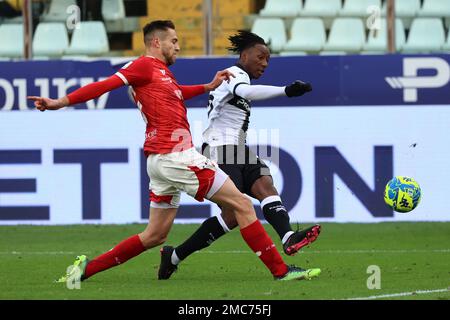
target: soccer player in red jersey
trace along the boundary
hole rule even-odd
[[[168,67],[174,63],[180,49],[174,24],[170,21],[156,20],[144,26],[145,55],[127,64],[117,73],[105,80],[90,84],[79,89],[60,99],[52,99],[41,97],[29,97],[40,111],[59,109],[63,107],[87,101],[124,85],[131,86],[134,99],[141,112],[146,123],[146,137],[144,145],[144,151],[147,158],[147,169],[150,179],[150,206],[149,223],[143,232],[125,239],[112,249],[91,260],[84,255],[78,256],[69,272],[59,279],[59,283],[78,279],[84,280],[100,272],[123,263],[148,249],[158,246],[165,242],[176,215],[182,190],[199,201],[208,199],[232,212],[235,216],[243,239],[270,271],[275,279],[284,280],[308,279],[318,275],[321,269],[305,269],[286,265],[269,236],[257,218],[250,200],[240,192],[226,174],[213,162],[196,151],[193,145],[184,100],[217,88],[224,81],[235,75],[226,70],[219,71],[211,82],[203,85],[187,86],[179,85]]]

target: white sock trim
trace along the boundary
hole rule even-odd
[[[261,201],[261,208],[263,209],[265,205],[266,205],[273,202],[282,202],[280,196],[270,196],[266,198]]]
[[[294,232],[295,231],[289,231],[283,236],[282,241],[283,245],[284,244]]]
[[[172,254],[171,259],[172,264],[177,265],[179,264],[180,260],[176,253],[175,249]]]
[[[216,216],[219,222],[223,229],[226,233],[229,232],[230,232],[230,230],[223,219],[220,214]]]

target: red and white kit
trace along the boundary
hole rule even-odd
[[[146,125],[146,136],[144,146],[144,151],[147,158],[147,169],[150,179],[150,191],[151,207],[179,207],[180,191],[184,191],[199,201],[212,196],[223,184],[228,176],[215,164],[194,149],[184,101],[205,92],[204,85],[188,86],[179,86],[173,75],[163,62],[151,56],[142,56],[126,65],[114,75],[103,81],[90,84],[75,91],[67,96],[71,105],[87,101],[124,85],[131,86],[134,99],[141,112]]]
[[[215,164],[194,149],[184,101],[204,92],[204,86],[182,86],[178,85],[172,73],[162,61],[150,56],[143,56],[124,66],[115,76],[119,77],[125,84],[131,86],[134,99],[142,114],[147,126],[144,147],[144,151],[147,157],[147,171],[150,178],[150,191],[151,207],[179,207],[180,191],[184,191],[199,201],[210,197],[220,189],[228,176]]]

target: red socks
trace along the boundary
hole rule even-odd
[[[242,236],[248,245],[257,255],[268,268],[272,274],[274,276],[278,277],[284,275],[288,271],[288,267],[287,267],[272,241],[258,219],[255,222],[240,230]]]
[[[84,278],[85,279],[97,273],[110,268],[126,262],[128,260],[142,253],[145,249],[138,235],[135,235],[121,242],[111,250],[103,254],[88,262],[87,266],[85,271]]]
[[[272,241],[258,219],[255,222],[240,230],[242,236],[248,245],[257,255],[275,277],[282,276],[288,271],[287,267]],[[114,248],[90,261],[87,265],[84,276],[84,279],[88,278],[97,273],[126,262],[128,260],[138,255],[146,250],[137,234],[117,244]]]

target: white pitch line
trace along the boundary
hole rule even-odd
[[[8,252],[0,252],[0,255],[69,255],[73,254],[71,255],[81,254],[78,252],[58,251],[41,251],[23,252],[15,251],[12,251]],[[91,252],[85,252],[84,253],[88,254]]]
[[[435,293],[443,292],[447,292],[450,290],[447,288],[443,289],[427,290],[419,290],[411,292],[396,293],[394,294],[377,295],[365,297],[349,298],[345,300],[370,300],[386,298],[417,295]]]

